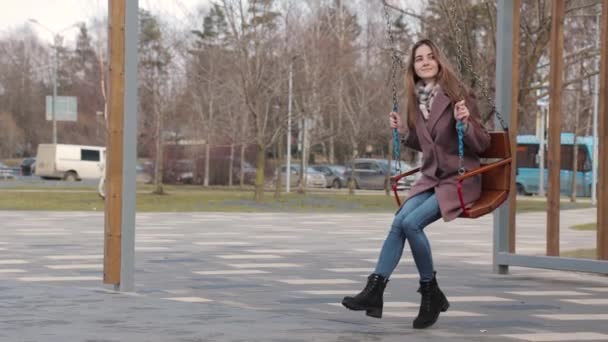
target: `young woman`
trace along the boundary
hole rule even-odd
[[[405,79],[408,104],[406,125],[402,121],[399,114],[394,112],[389,114],[390,127],[397,128],[402,137],[402,143],[406,146],[422,152],[421,178],[410,189],[407,200],[397,212],[381,251],[374,273],[369,276],[366,287],[354,297],[345,297],[341,304],[352,310],[364,310],[368,316],[381,318],[383,306],[383,293],[390,277],[401,257],[405,241],[408,241],[420,278],[421,303],[418,315],[413,323],[413,327],[419,329],[427,328],[435,323],[440,313],[448,309],[449,303],[438,285],[435,275],[430,244],[423,229],[440,218],[449,221],[459,216],[462,210],[458,199],[456,178],[459,168],[457,121],[464,122],[464,149],[463,166],[468,170],[480,167],[479,156],[490,144],[490,136],[480,123],[478,108],[472,95],[465,85],[456,77],[448,61],[432,41],[425,39],[417,42],[412,48]],[[467,190],[464,195],[465,203],[470,204],[479,198],[481,191],[481,177],[468,178],[464,183]]]

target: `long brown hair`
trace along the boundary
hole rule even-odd
[[[410,129],[414,128],[417,112],[417,107],[416,84],[420,79],[416,74],[414,66],[415,62],[415,52],[420,46],[425,45],[430,48],[438,65],[438,73],[435,79],[442,89],[454,103],[463,99],[465,95],[470,94],[470,91],[466,85],[458,79],[450,63],[435,43],[428,39],[421,39],[412,46],[405,75],[405,80],[407,104],[407,124]]]

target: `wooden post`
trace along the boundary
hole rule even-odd
[[[138,89],[137,79],[138,21],[138,0],[109,0],[109,111],[106,166],[107,190],[105,212],[104,267],[104,284],[114,284],[115,289],[122,291],[134,291],[134,264],[136,189],[136,164]]]
[[[124,48],[125,42],[124,32],[125,28],[125,2],[120,0],[109,0],[108,5],[109,13],[108,17],[109,27],[108,42],[109,66],[108,126],[107,147],[106,180],[105,238],[104,243],[104,283],[116,285],[120,284],[121,258],[122,189],[123,134],[124,94],[125,86],[123,77],[125,70],[125,52]]]
[[[552,3],[552,11],[550,45],[550,96],[549,119],[548,152],[548,168],[549,170],[547,198],[547,247],[546,254],[549,256],[559,256],[560,193],[560,175],[561,121],[563,73],[563,47],[564,43],[563,34],[565,11],[565,0],[554,0]]]
[[[602,4],[600,50],[601,61],[600,68],[599,102],[598,129],[599,146],[598,175],[598,184],[597,225],[597,258],[603,260],[608,260],[608,150],[605,145],[608,144],[608,1],[604,0]]]
[[[518,124],[518,97],[520,88],[519,84],[520,80],[519,74],[520,36],[520,24],[521,0],[514,0],[513,11],[513,30],[512,59],[511,112],[510,116],[509,131],[511,147],[511,152],[514,162],[511,168],[510,182],[509,217],[509,253],[516,253],[516,197],[517,193],[516,188],[516,155]]]

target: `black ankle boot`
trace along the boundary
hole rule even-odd
[[[388,282],[386,278],[377,274],[371,274],[368,278],[367,284],[363,290],[360,293],[353,297],[348,296],[343,298],[342,305],[351,310],[361,311],[366,310],[366,315],[377,318],[382,318],[383,302],[383,293]]]
[[[433,325],[437,320],[440,313],[447,311],[450,305],[442,291],[440,289],[436,280],[435,275],[430,282],[420,282],[420,287],[418,291],[422,295],[419,313],[413,324],[413,328],[418,329],[423,329]]]

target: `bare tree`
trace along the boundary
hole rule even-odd
[[[236,50],[236,67],[240,76],[240,85],[247,109],[247,113],[252,119],[252,126],[258,151],[256,161],[257,170],[254,197],[257,202],[263,199],[265,175],[266,149],[271,146],[279,134],[274,116],[276,112],[271,110],[279,93],[279,88],[282,83],[274,68],[277,64],[276,48],[277,36],[276,29],[278,13],[274,11],[273,0],[256,0],[246,3],[241,0],[222,0],[223,5],[230,31],[230,38]]]
[[[140,25],[141,29],[139,42],[140,46],[140,97],[144,98],[140,102],[140,119],[143,123],[143,128],[145,133],[152,136],[155,148],[154,187],[153,194],[164,194],[164,189],[162,184],[164,160],[164,124],[168,103],[171,88],[169,74],[169,67],[171,56],[164,40],[160,24],[156,17],[141,9],[140,14]]]

